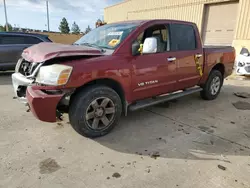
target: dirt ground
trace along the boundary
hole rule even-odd
[[[74,131],[68,123],[67,116],[64,122],[52,124],[40,122],[34,118],[32,114],[27,112],[23,105],[12,99],[13,91],[10,79],[10,74],[0,73],[0,100],[1,104],[0,115],[0,188],[67,188],[71,187],[78,188],[154,188],[240,188],[250,188],[250,98],[242,98],[235,96],[233,92],[245,92],[250,93],[250,80],[245,80],[240,77],[234,77],[227,79],[219,97],[213,101],[204,101],[200,98],[198,93],[172,102],[163,104],[132,113],[127,117],[122,117],[121,122],[109,135],[96,139],[88,139],[81,136]]]

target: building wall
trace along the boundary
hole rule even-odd
[[[238,19],[237,23],[236,30],[235,38],[233,42],[233,45],[236,49],[237,53],[239,53],[240,49],[244,46],[248,48],[250,51],[250,0],[240,0],[239,5],[238,15]]]
[[[201,32],[202,27],[202,23],[204,14],[204,8],[206,4],[219,3],[223,2],[238,1],[236,0],[127,0],[123,2],[116,5],[105,8],[104,13],[104,18],[107,23],[110,23],[119,21],[139,19],[159,19],[163,18],[168,19],[173,19],[189,21],[196,23]],[[243,45],[250,49],[250,0],[239,0],[239,10],[234,10],[238,12],[238,16],[237,20],[235,38],[232,44],[236,47],[237,53]]]

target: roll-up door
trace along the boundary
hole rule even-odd
[[[238,10],[238,2],[235,2],[231,3],[227,3],[215,4],[205,5],[205,12],[203,26],[203,31],[202,35],[203,43],[206,45],[231,45],[234,38],[235,31],[237,18]]]

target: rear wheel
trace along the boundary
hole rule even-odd
[[[203,89],[200,94],[201,94],[201,97],[206,100],[212,100],[216,99],[220,92],[221,88],[223,84],[223,77],[221,72],[217,70],[212,70],[212,71],[209,76],[207,81],[203,88]]]
[[[111,131],[118,122],[121,115],[122,109],[122,105],[121,100],[118,94],[112,89],[108,87],[104,86],[93,86],[80,92],[74,97],[72,102],[70,105],[69,116],[70,122],[73,128],[80,134],[87,137],[97,137],[105,135]]]

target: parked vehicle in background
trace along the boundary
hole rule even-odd
[[[246,48],[242,48],[240,53],[241,54],[237,55],[236,60],[236,73],[237,75],[246,76],[250,76],[250,53],[248,49]]]
[[[126,115],[128,110],[133,111],[188,95],[199,91],[204,100],[214,100],[219,94],[225,77],[229,76],[232,72],[235,59],[235,49],[231,47],[203,47],[197,26],[193,23],[171,20],[141,20],[139,21],[131,21],[109,24],[96,28],[84,36],[73,45],[66,45],[51,43],[42,43],[25,49],[17,65],[16,70],[12,77],[15,94],[19,99],[26,101],[32,112],[39,120],[47,122],[54,122],[61,117],[61,113],[69,113],[69,119],[73,128],[82,135],[89,137],[95,137],[102,136],[110,132],[118,122],[122,112]],[[23,65],[29,68],[24,70]]]
[[[25,49],[35,44],[37,44],[43,42],[51,42],[51,40],[46,35],[38,34],[25,33],[17,32],[0,32],[0,71],[13,70],[15,69],[16,64],[22,53],[24,49]]]

